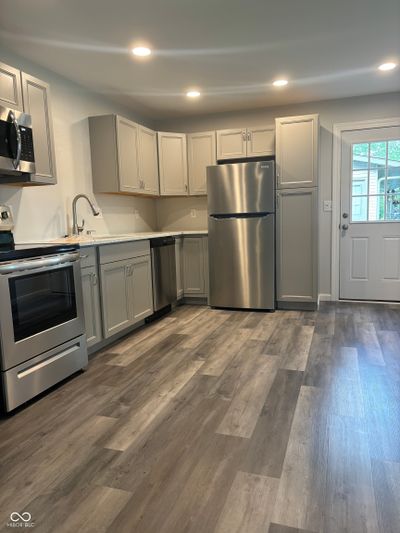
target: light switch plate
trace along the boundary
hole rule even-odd
[[[323,203],[323,211],[327,212],[331,212],[332,210],[332,201],[330,200],[324,200]]]

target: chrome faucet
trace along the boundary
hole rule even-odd
[[[77,201],[81,198],[85,198],[89,204],[91,209],[94,216],[99,216],[100,212],[86,194],[79,194],[74,197],[72,204],[73,219],[73,223],[72,234],[75,235],[79,235],[83,231],[85,222],[86,221],[82,220],[82,224],[83,225],[79,226],[77,220],[77,208],[76,210]]]

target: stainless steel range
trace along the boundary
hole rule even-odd
[[[0,206],[0,354],[3,400],[6,410],[10,411],[70,375],[86,366],[88,361],[85,336],[79,254],[77,247],[73,245],[14,245],[12,234],[12,217],[8,206]]]

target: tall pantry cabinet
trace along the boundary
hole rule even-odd
[[[276,167],[277,189],[277,308],[304,309],[315,309],[317,305],[318,289],[318,262],[317,258],[318,236],[318,154],[319,120],[318,115],[307,115],[305,116],[286,117],[276,119]]]

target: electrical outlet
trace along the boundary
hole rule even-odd
[[[332,201],[330,200],[324,200],[323,203],[323,211],[327,212],[331,212],[332,210]]]
[[[197,213],[196,209],[191,209],[190,213],[192,218],[196,218],[197,217]]]

